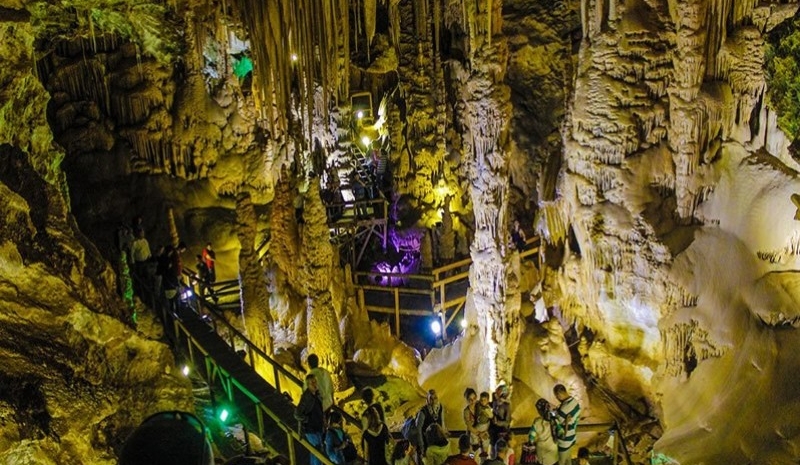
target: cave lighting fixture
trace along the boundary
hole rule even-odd
[[[184,376],[188,377],[191,371],[189,365],[184,365],[181,371]]]

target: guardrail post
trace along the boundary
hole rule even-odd
[[[291,433],[287,431],[287,439],[288,449],[289,455],[290,465],[297,465],[297,460],[294,443]]]
[[[400,308],[399,299],[399,288],[395,287],[394,290],[394,294],[395,316],[395,322],[396,336],[399,340],[400,336],[400,319],[399,306]]]
[[[280,374],[278,370],[277,366],[273,365],[272,364],[273,368],[274,386],[277,392],[281,394],[280,378]]]
[[[263,440],[265,436],[264,425],[264,421],[262,407],[260,403],[256,405],[256,409],[257,425],[259,433],[259,437]]]

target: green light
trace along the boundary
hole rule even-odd
[[[220,411],[219,416],[220,421],[224,422],[228,419],[229,415],[229,411],[226,409],[224,408]]]
[[[253,71],[253,63],[250,58],[245,56],[240,60],[234,60],[233,67],[233,72],[240,80],[245,78],[247,75]]]

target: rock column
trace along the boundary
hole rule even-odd
[[[470,38],[470,66],[466,68],[456,65],[454,71],[459,97],[457,112],[458,123],[462,126],[464,152],[475,219],[475,236],[471,248],[473,263],[470,273],[470,283],[477,312],[479,330],[485,347],[486,358],[478,376],[487,380],[492,389],[501,381],[510,381],[522,327],[520,316],[520,296],[511,258],[513,254],[507,249],[509,185],[507,138],[507,129],[511,111],[509,88],[503,84],[508,54],[506,40],[500,36],[491,37],[493,31],[501,31],[501,2],[489,2],[478,6],[465,1],[463,21]]]
[[[241,193],[237,198],[236,204],[237,222],[237,232],[241,247],[239,255],[239,268],[240,302],[244,317],[245,326],[249,339],[260,349],[270,355],[273,351],[273,344],[270,332],[270,326],[272,322],[269,305],[269,298],[266,279],[254,247],[256,239],[257,223],[257,216],[249,194]],[[272,373],[270,367],[255,367],[262,374]]]

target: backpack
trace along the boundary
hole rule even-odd
[[[420,434],[419,430],[416,424],[416,420],[413,416],[405,420],[401,428],[401,433],[403,437],[411,442],[412,444],[417,445],[419,440]]]

